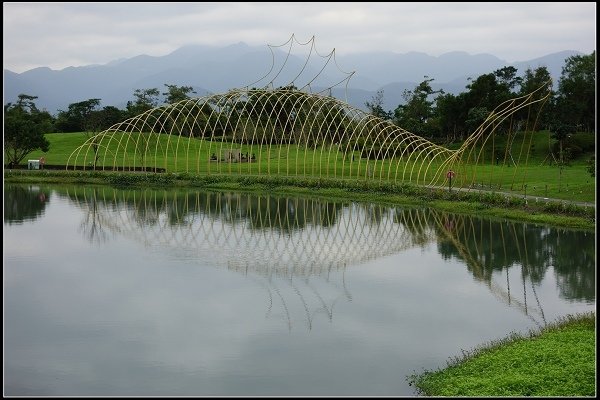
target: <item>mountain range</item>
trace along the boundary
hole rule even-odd
[[[220,47],[192,45],[182,47],[165,56],[140,55],[130,58],[115,60],[103,65],[92,65],[54,70],[43,66],[19,74],[4,68],[4,102],[15,102],[20,93],[38,96],[37,106],[54,114],[59,110],[66,110],[69,104],[93,98],[100,98],[102,106],[112,105],[123,109],[127,101],[134,99],[134,89],[158,88],[161,92],[166,91],[165,84],[192,86],[198,96],[214,93],[222,93],[230,89],[245,87],[262,87],[273,81],[274,88],[291,83],[298,87],[309,85],[312,92],[323,92],[345,100],[351,105],[365,110],[365,102],[372,100],[378,90],[383,90],[383,108],[391,111],[404,102],[402,94],[405,89],[411,90],[426,77],[435,79],[431,83],[434,90],[442,89],[446,92],[456,94],[463,92],[470,79],[512,64],[521,76],[527,68],[547,67],[556,84],[567,57],[584,54],[570,49],[530,60],[510,63],[490,54],[471,55],[465,52],[457,51],[434,56],[419,52],[400,53],[384,52],[324,56],[304,49],[298,53],[292,49],[288,58],[288,52],[263,46],[251,46],[241,43]]]

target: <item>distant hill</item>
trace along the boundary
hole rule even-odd
[[[447,53],[437,57],[417,52],[403,54],[388,52],[367,53],[337,56],[335,62],[314,56],[306,63],[306,57],[292,53],[281,73],[277,74],[286,59],[286,54],[276,49],[273,55],[266,46],[248,46],[245,42],[223,47],[196,45],[182,47],[167,55],[159,57],[140,55],[131,58],[115,60],[103,65],[94,65],[53,70],[43,67],[19,73],[4,69],[4,102],[14,102],[21,93],[38,96],[37,106],[54,114],[60,109],[66,110],[69,104],[91,98],[102,98],[102,106],[111,105],[123,108],[128,100],[133,100],[133,90],[156,87],[162,92],[166,89],[164,84],[193,86],[197,96],[221,92],[255,83],[259,88],[277,75],[273,85],[279,86],[292,82],[299,88],[308,83],[313,91],[330,86],[341,81],[340,85],[332,90],[332,95],[345,100],[345,84],[346,72],[356,71],[349,81],[347,95],[349,104],[365,110],[365,101],[371,100],[377,90],[384,89],[384,108],[391,111],[404,102],[402,92],[406,89],[412,90],[425,76],[436,79],[432,82],[433,88],[456,94],[465,90],[467,80],[509,65],[515,66],[521,75],[529,67],[546,66],[554,79],[558,81],[566,57],[583,54],[576,51],[563,51],[535,59],[510,64],[490,54],[471,55],[459,51]],[[255,82],[269,72],[274,59],[274,67],[265,80]],[[311,81],[321,71],[319,78]]]

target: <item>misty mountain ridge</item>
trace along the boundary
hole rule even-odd
[[[15,102],[21,93],[38,96],[37,105],[55,115],[58,110],[66,110],[69,104],[93,98],[100,98],[102,106],[112,105],[123,109],[127,102],[134,99],[133,92],[137,89],[157,88],[162,92],[166,91],[164,84],[192,86],[197,96],[225,92],[233,88],[252,87],[264,87],[272,78],[274,88],[292,83],[299,87],[309,84],[311,92],[318,92],[338,83],[331,91],[331,95],[346,101],[352,106],[365,110],[365,102],[371,100],[378,90],[384,90],[383,109],[392,110],[405,102],[401,95],[406,89],[411,90],[426,77],[435,79],[430,83],[435,90],[442,89],[446,92],[456,94],[465,91],[468,80],[510,65],[518,69],[518,74],[523,75],[526,69],[546,66],[555,82],[560,78],[565,59],[582,52],[568,50],[525,61],[509,63],[489,54],[472,55],[461,51],[453,51],[436,57],[420,52],[397,53],[389,52],[374,52],[334,56],[336,60],[313,55],[307,60],[306,55],[293,52],[287,59],[287,50],[273,49],[273,55],[267,46],[250,46],[241,42],[230,46],[216,47],[201,45],[186,45],[164,56],[139,55],[129,58],[123,58],[106,63],[53,70],[47,67],[40,67],[20,73],[4,69],[4,102]],[[348,81],[350,71],[356,71]]]

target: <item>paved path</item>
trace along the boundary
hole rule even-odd
[[[538,202],[556,202],[569,204],[573,204],[578,206],[587,207],[591,207],[595,208],[597,203],[593,202],[587,202],[575,201],[563,199],[551,198],[545,197],[525,195],[521,193],[508,192],[488,190],[488,189],[467,188],[461,187],[453,187],[451,191],[474,192],[478,192],[493,193],[513,197],[526,198],[527,201]],[[429,188],[442,189],[448,190],[448,187],[425,185]]]

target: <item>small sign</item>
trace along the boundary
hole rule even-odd
[[[46,161],[45,157],[40,157],[39,159],[39,163],[42,165],[44,165]]]
[[[40,168],[40,164],[39,160],[35,159],[30,159],[32,160],[28,160],[28,169],[31,170],[39,170]]]
[[[455,172],[453,170],[449,170],[446,175],[446,176],[448,179],[452,179],[455,175]]]

